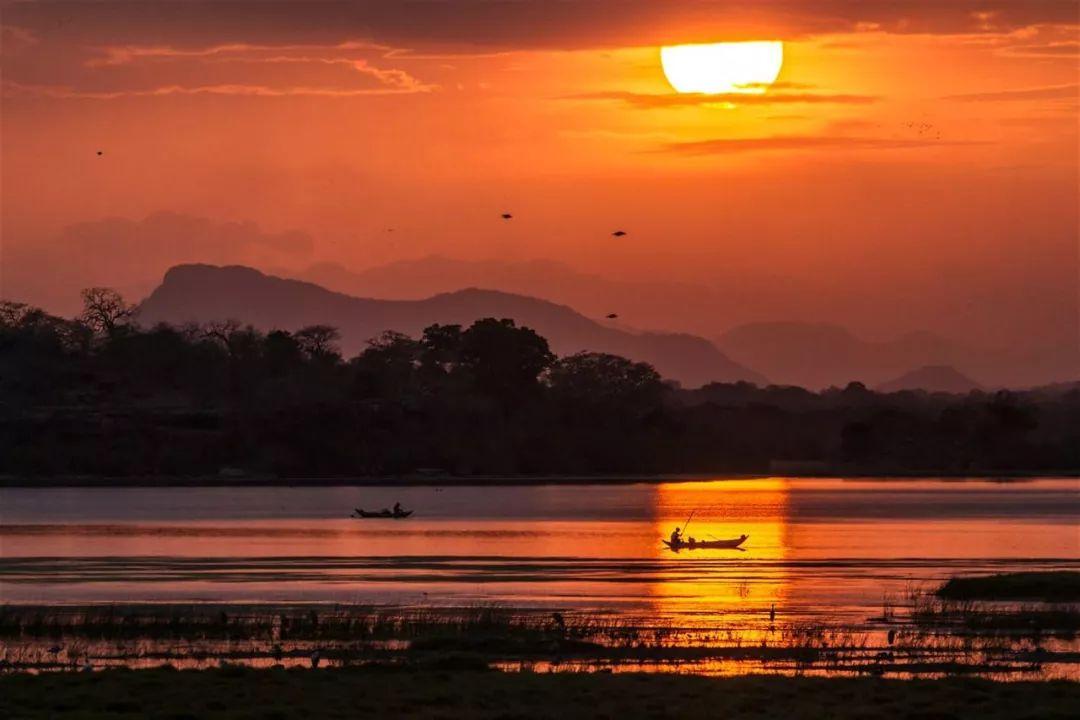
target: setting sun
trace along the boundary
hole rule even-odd
[[[0,0],[0,713],[0,718],[67,720],[146,714],[351,720],[356,715],[553,718],[746,717],[1078,717],[1080,682],[1080,0],[296,0],[43,2]]]
[[[763,93],[766,87],[775,81],[783,64],[783,43],[779,41],[759,41],[666,46],[661,49],[661,62],[666,77],[675,90],[681,93]]]

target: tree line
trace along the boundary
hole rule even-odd
[[[1051,472],[1080,469],[1080,390],[947,394],[912,392],[878,394],[857,383],[816,393],[801,388],[717,383],[689,391],[663,379],[651,366],[611,354],[584,352],[557,358],[543,337],[509,319],[483,318],[468,326],[432,324],[418,338],[386,331],[352,359],[341,356],[338,329],[324,325],[266,332],[235,321],[140,327],[136,308],[109,288],[85,289],[82,315],[69,320],[17,302],[0,302],[0,473],[10,475],[196,476],[226,474],[291,477],[390,476],[429,471],[466,476],[490,474],[699,473],[795,471],[901,473]]]

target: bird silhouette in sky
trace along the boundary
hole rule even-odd
[[[615,237],[621,237],[626,235],[627,233],[622,230],[618,230],[614,232],[611,234]]]
[[[501,218],[505,220],[509,220],[513,218],[512,214],[508,213],[503,213],[502,215],[501,213]]]
[[[610,313],[605,316],[608,319],[614,319],[618,318],[618,314],[614,313]]]
[[[97,150],[96,152],[97,156],[101,156],[103,155],[103,151],[101,150]]]

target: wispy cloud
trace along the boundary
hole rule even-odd
[[[687,142],[671,143],[662,147],[661,151],[687,155],[704,155],[775,151],[838,150],[897,150],[914,149],[946,145],[964,145],[983,144],[972,141],[945,141],[930,139],[915,139],[837,136],[770,136],[750,138],[726,138]]]
[[[403,69],[382,67],[374,64],[371,57],[362,57],[363,52],[376,59],[388,57],[396,48],[374,43],[349,41],[329,46],[302,44],[271,45],[267,44],[231,43],[200,47],[176,47],[165,45],[121,45],[96,48],[99,54],[84,61],[83,65],[88,69],[106,71],[143,63],[168,63],[171,68],[197,62],[197,67],[224,66],[294,65],[333,66],[344,68],[367,77],[388,88],[404,91],[421,92],[432,90],[434,86],[423,82]],[[319,94],[374,94],[370,92],[353,93],[351,88],[335,88],[331,82],[324,89],[316,84],[299,89],[270,86],[244,78],[236,81],[208,82],[191,88],[182,82],[174,85],[194,93],[210,88],[262,88],[271,92],[245,91],[241,94],[311,94],[312,90],[324,90]],[[132,87],[122,92],[139,92]]]
[[[758,39],[764,34],[781,39],[864,31],[909,34],[1007,33],[1037,26],[1062,25],[1075,27],[1077,20],[1075,0],[772,0],[757,2],[740,0],[576,0],[567,3],[548,0],[456,0],[447,3],[428,0],[333,0],[309,3],[287,3],[268,1],[197,3],[197,24],[190,2],[133,3],[118,0],[89,3],[6,3],[5,15],[11,22],[33,29],[54,27],[59,19],[66,20],[65,31],[80,35],[81,42],[126,42],[132,37],[150,37],[178,46],[230,42],[275,43],[288,36],[326,45],[352,38],[372,39],[380,43],[438,52],[470,52],[504,49],[574,49],[655,45],[676,42]]]
[[[620,91],[607,91],[572,95],[564,98],[574,100],[587,100],[620,101],[635,107],[643,109],[708,106],[713,105],[755,105],[760,106],[798,104],[866,104],[875,102],[879,99],[872,96],[845,94],[796,93],[772,93],[678,94],[651,94]]]
[[[105,100],[142,97],[158,97],[174,95],[206,95],[268,97],[306,96],[319,97],[352,97],[411,94],[419,91],[415,89],[393,88],[342,88],[291,86],[285,87],[273,87],[262,85],[238,84],[226,84],[191,86],[171,85],[140,89],[106,91],[84,90],[63,86],[32,85],[5,81],[3,85],[4,95],[25,95],[61,99],[90,99]]]
[[[0,47],[5,55],[15,55],[32,46],[38,44],[39,40],[33,32],[25,28],[16,25],[0,25]]]
[[[128,45],[106,46],[96,48],[100,55],[87,59],[84,64],[89,67],[117,66],[135,63],[140,60],[155,59],[200,59],[220,57],[255,56],[261,53],[273,53],[278,54],[331,52],[335,53],[353,51],[374,51],[379,54],[388,54],[396,48],[375,43],[349,41],[328,45],[298,44],[276,44],[230,43],[196,47],[176,47],[168,45]]]
[[[1014,45],[1007,48],[1007,54],[1017,56],[1074,58],[1080,55],[1080,42],[1074,41],[1062,41],[1058,42],[1052,42]]]
[[[1080,96],[1080,85],[1074,84],[1061,85],[990,92],[985,92],[945,96],[943,99],[952,100],[982,102],[1044,100],[1077,100]]]

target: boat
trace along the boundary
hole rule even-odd
[[[359,519],[402,519],[407,518],[413,514],[413,510],[404,510],[396,513],[386,509],[379,511],[365,511],[359,508],[355,508],[352,517]]]
[[[731,539],[703,540],[693,540],[681,541],[673,543],[669,540],[661,540],[670,550],[677,551],[684,549],[692,550],[695,549],[738,549],[747,540],[749,536],[745,534],[737,538]]]

